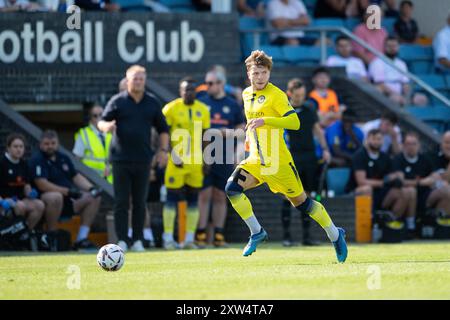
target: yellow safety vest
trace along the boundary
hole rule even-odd
[[[108,133],[104,134],[105,140],[105,145],[104,147],[100,138],[90,125],[79,130],[75,135],[75,141],[80,136],[82,140],[85,147],[83,156],[82,161],[85,165],[93,169],[98,172],[100,176],[104,177],[105,168],[109,167],[109,174],[107,177],[107,182],[112,183],[113,179],[112,174],[112,170],[111,166],[109,162],[109,155],[110,145],[112,138],[112,134]]]

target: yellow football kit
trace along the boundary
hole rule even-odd
[[[202,139],[203,130],[210,128],[210,113],[208,107],[204,104],[197,100],[191,105],[186,105],[180,97],[165,106],[162,111],[170,128],[171,144],[172,149],[183,163],[183,167],[177,167],[174,160],[170,154],[165,174],[165,184],[168,189],[178,189],[186,185],[196,188],[201,188],[203,183],[203,177],[202,166],[203,162]]]
[[[249,145],[249,156],[237,166],[247,171],[259,181],[259,184],[266,183],[273,193],[281,193],[291,198],[300,195],[303,191],[303,187],[290,152],[284,140],[283,135],[284,129],[279,127],[274,126],[275,123],[295,112],[284,92],[269,82],[263,90],[254,91],[251,87],[244,90],[243,97],[245,113],[247,120],[258,118],[264,118],[265,124],[257,129],[247,130],[246,134]]]

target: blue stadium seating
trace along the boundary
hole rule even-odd
[[[382,19],[382,23],[381,23],[384,28],[388,31],[389,35],[393,35],[394,33],[394,26],[396,19],[396,18],[387,17],[383,17]]]
[[[345,189],[350,177],[351,170],[348,168],[331,168],[333,169],[328,169],[327,174],[326,180],[327,184],[327,188],[330,192],[330,190],[334,191],[334,192],[336,196],[345,194]]]
[[[409,106],[411,107],[406,107],[406,111],[420,120],[421,120],[438,131],[440,133],[450,129],[450,107],[442,106],[433,106],[423,107]]]
[[[178,12],[194,12],[196,8],[192,5],[192,1],[188,0],[159,0],[157,1],[170,8],[171,11]]]
[[[438,91],[445,96],[447,93],[448,88],[445,77],[443,75],[437,74],[419,74],[418,77],[429,85],[433,88]],[[431,94],[426,93],[432,105],[437,105],[441,104],[441,101],[433,96],[429,95]],[[424,90],[418,86],[414,84],[414,91],[423,92],[424,92]]]
[[[243,16],[239,18],[239,30],[243,31],[257,29],[265,27],[265,23],[264,19]],[[254,42],[254,33],[241,33],[241,44],[242,52],[244,57],[248,56],[252,50],[256,49]],[[268,34],[264,33],[260,35],[260,45],[266,45],[269,43]]]
[[[349,18],[345,20],[345,27],[351,31],[353,31],[354,28],[361,23],[361,19],[357,18]]]
[[[130,1],[124,0],[114,0],[113,3],[117,3],[121,7],[123,11],[151,11],[151,8],[145,5],[145,1],[143,0],[128,0]]]
[[[271,56],[275,63],[280,64],[278,63],[282,63],[286,60],[285,59],[282,49],[284,47],[278,46],[264,45],[260,47],[260,50],[262,50],[267,54],[270,56]]]
[[[400,48],[399,57],[404,60],[408,64],[409,70],[413,73],[427,73],[433,70],[433,50],[431,46],[413,45],[401,45]]]

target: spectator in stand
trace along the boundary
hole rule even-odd
[[[276,29],[291,28],[306,26],[310,24],[310,19],[305,6],[301,0],[272,0],[268,3],[267,10],[267,19],[270,25]],[[313,44],[315,40],[309,38],[305,38],[304,31],[285,31],[277,33],[272,33],[270,36],[272,44],[277,45],[290,45],[309,44]]]
[[[243,15],[247,16],[256,17],[260,18],[265,16],[264,0],[238,0],[237,3],[238,12]]]
[[[348,0],[317,0],[314,10],[314,18],[345,18],[346,16],[347,8],[348,4]]]
[[[353,31],[354,35],[358,37],[376,50],[382,52],[383,52],[385,40],[388,36],[388,33],[384,27],[380,29],[376,29],[370,30],[367,26],[366,21],[371,16],[365,13],[362,24],[361,22]],[[375,57],[375,55],[370,52],[360,45],[353,41],[353,52],[355,56],[361,58],[367,66]]]
[[[402,138],[401,134],[400,129],[397,124],[398,120],[397,115],[391,112],[387,112],[382,114],[381,118],[370,121],[365,124],[362,129],[366,138],[368,133],[368,132],[374,129],[379,129],[383,136],[383,141],[381,151],[387,153],[391,155],[400,153],[402,149]]]
[[[399,220],[408,215],[408,208],[412,199],[412,195],[408,188],[403,188],[403,183],[401,179],[401,175],[397,172],[392,172],[392,165],[389,155],[380,150],[383,142],[383,135],[379,129],[372,129],[367,135],[364,147],[358,150],[354,155],[352,161],[352,171],[348,189],[352,191],[355,186],[355,194],[360,195],[372,195],[374,208],[376,210],[388,210],[392,211],[396,218]],[[398,221],[393,221],[393,224],[398,223]]]
[[[320,67],[315,69],[312,76],[312,80],[314,87],[310,93],[308,97],[315,101],[318,107],[320,123],[324,129],[335,121],[341,119],[342,113],[346,107],[343,105],[341,105],[337,94],[335,91],[329,88],[331,80],[329,72],[326,68]]]
[[[388,18],[398,18],[399,16],[399,12],[396,0],[384,0],[385,9],[384,10],[384,16]]]
[[[431,188],[435,185],[436,180],[431,161],[425,156],[419,152],[420,146],[419,136],[414,132],[408,132],[405,136],[403,144],[403,152],[396,156],[393,161],[393,170],[401,174],[404,186],[411,189],[410,192],[413,196],[408,207],[408,212],[406,220],[407,229],[410,230],[410,236],[414,236],[416,211],[418,211],[420,216],[423,216],[427,206],[426,205],[432,190]],[[442,201],[443,192],[438,200]]]
[[[58,151],[59,145],[59,141],[57,133],[51,130],[47,130],[42,134],[40,142],[40,150],[35,153],[30,162],[31,175],[34,183],[43,195],[44,203],[46,194],[51,194],[52,205],[60,209],[59,213],[63,212],[63,217],[70,218],[75,214],[80,214],[81,218],[81,223],[79,231],[74,247],[76,249],[96,249],[96,247],[88,238],[90,228],[99,209],[101,200],[100,194],[100,190],[96,188],[83,176],[77,172],[70,158]],[[56,221],[53,221],[52,230],[56,230]],[[50,229],[50,226],[48,219],[47,221]]]
[[[331,164],[336,167],[350,167],[351,165],[352,157],[357,150],[362,146],[364,139],[364,135],[361,129],[360,129],[355,125],[356,119],[356,113],[352,110],[348,109],[343,112],[342,120],[337,121],[326,129],[325,134],[328,146],[329,146],[332,154]]]
[[[409,80],[407,76],[404,75],[377,57],[369,64],[369,74],[373,82],[378,90],[393,101],[403,106],[409,103],[410,89]],[[398,57],[399,47],[399,41],[394,37],[388,37],[385,42],[385,46],[384,53],[397,67],[406,72],[408,69],[406,63]]]
[[[327,67],[345,67],[347,76],[352,79],[368,81],[368,76],[366,68],[363,61],[359,58],[352,56],[352,48],[351,39],[346,36],[340,36],[335,39],[336,50],[337,54],[329,57],[326,63]]]
[[[94,170],[103,178],[112,184],[112,171],[109,158],[109,153],[112,137],[112,133],[103,133],[98,128],[98,123],[101,118],[103,111],[103,107],[94,103],[89,109],[88,113],[89,117],[89,125],[80,129],[75,136],[75,144],[73,150],[74,155],[86,165]]]
[[[25,151],[25,137],[20,134],[12,133],[6,138],[6,151],[0,161],[0,199],[6,200],[8,204],[13,210],[16,215],[25,217],[28,228],[32,231],[41,219],[45,208],[43,201],[39,199],[37,190],[31,187],[31,182],[27,165],[23,159]]]
[[[435,65],[438,70],[445,73],[450,73],[450,11],[447,18],[447,25],[437,33],[434,39],[433,44],[434,51],[435,55]]]
[[[371,6],[371,1],[369,0],[350,0],[349,4],[347,7],[347,16],[352,17],[356,17],[362,19],[364,16],[366,12],[370,4]]]
[[[81,8],[82,9],[90,11],[100,11],[117,12],[121,10],[120,6],[116,3],[112,3],[111,0],[75,0],[74,4]]]
[[[211,11],[211,8],[212,0],[192,0],[192,4],[193,4],[197,11]]]
[[[398,38],[401,43],[415,43],[418,37],[419,31],[418,26],[416,22],[413,18],[413,3],[407,0],[401,2],[400,9],[400,14],[394,25],[395,34]]]
[[[432,208],[436,208],[442,212],[448,217],[450,214],[450,143],[450,131],[448,131],[443,134],[440,150],[437,154],[432,154],[431,157],[433,167],[435,182],[433,186],[432,185],[433,190],[427,200],[427,207]]]
[[[39,4],[26,0],[0,0],[0,12],[9,12],[30,11],[37,11],[41,9],[41,7]]]

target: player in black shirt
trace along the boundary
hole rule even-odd
[[[448,215],[450,215],[450,130],[443,134],[440,150],[437,154],[431,154],[432,163],[434,174],[434,183],[432,187],[433,190],[427,200],[427,207],[431,208],[435,208]]]
[[[383,142],[383,135],[379,129],[371,129],[367,136],[365,146],[354,154],[352,162],[352,172],[348,190],[356,187],[355,193],[361,195],[372,195],[374,209],[378,210],[383,209],[392,211],[398,220],[406,214],[411,195],[404,187],[399,173],[392,172],[391,161],[388,155],[380,150]]]
[[[13,133],[8,136],[6,142],[7,150],[0,160],[0,199],[9,203],[5,206],[13,208],[15,214],[26,218],[26,222],[29,229],[33,230],[42,217],[44,210],[44,204],[41,200],[37,199],[38,195],[37,191],[31,188],[27,165],[23,158],[25,150],[25,139],[22,135]]]
[[[324,135],[319,123],[316,104],[311,100],[305,100],[306,92],[306,87],[300,79],[293,79],[288,82],[288,89],[287,93],[290,99],[290,103],[294,108],[299,118],[301,126],[299,130],[285,130],[285,139],[292,155],[295,165],[298,171],[305,190],[308,194],[317,189],[317,182],[318,160],[316,155],[314,137],[317,137],[322,147],[323,153],[323,161],[329,162],[331,157]],[[282,221],[284,237],[283,245],[288,246],[292,245],[292,241],[290,233],[291,215],[291,205],[289,201],[284,201],[282,211]],[[314,245],[309,236],[309,230],[311,218],[307,215],[301,215],[303,230],[303,245]]]
[[[415,227],[415,219],[417,210],[422,214],[426,209],[426,202],[431,192],[431,188],[434,184],[435,180],[433,177],[433,168],[429,158],[419,153],[420,147],[420,143],[418,135],[414,132],[410,132],[405,135],[403,143],[403,152],[396,156],[393,161],[393,171],[399,173],[403,182],[404,188],[408,189],[411,195],[405,219],[407,228],[410,232],[411,237],[414,233]]]

